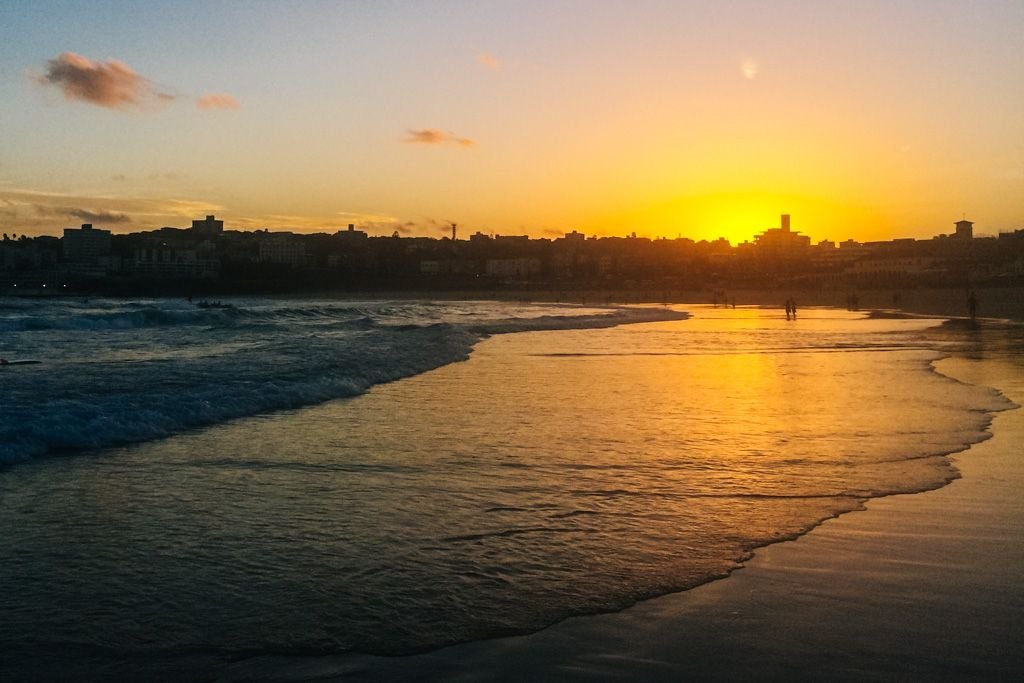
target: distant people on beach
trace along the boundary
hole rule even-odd
[[[786,317],[787,320],[795,320],[797,315],[797,310],[796,303],[794,298],[791,297],[786,299],[785,305]]]
[[[859,297],[855,294],[852,293],[846,297],[847,309],[850,311],[855,311],[859,310]]]
[[[967,309],[972,323],[976,321],[976,317],[978,310],[978,301],[974,291],[969,291],[967,299]]]

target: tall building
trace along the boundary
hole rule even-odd
[[[80,228],[65,228],[63,232],[62,248],[65,260],[71,262],[93,262],[101,257],[111,255],[111,231],[94,228],[92,224],[82,224]]]
[[[206,236],[215,236],[223,233],[224,224],[223,220],[216,220],[214,215],[207,215],[205,220],[193,220],[191,230],[194,232],[202,234]]]
[[[754,238],[754,246],[757,253],[763,257],[788,259],[805,255],[810,247],[810,238],[797,232],[792,231],[790,227],[790,214],[782,214],[781,219],[781,228],[769,228]]]

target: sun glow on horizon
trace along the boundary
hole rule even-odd
[[[600,235],[623,235],[635,232],[640,236],[673,238],[680,237],[712,241],[722,237],[734,245],[753,240],[756,235],[768,229],[780,227],[780,215],[791,214],[793,230],[808,235],[816,242],[821,240],[870,239],[883,238],[889,231],[889,223],[880,213],[869,208],[832,200],[794,194],[748,191],[710,193],[650,203],[633,212],[600,218],[585,227]]]

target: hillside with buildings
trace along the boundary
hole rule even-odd
[[[953,232],[925,240],[903,239],[874,242],[812,242],[808,237],[792,229],[789,215],[782,215],[780,224],[735,247],[725,240],[703,241],[636,237],[588,237],[574,230],[555,240],[477,233],[459,240],[455,231],[443,238],[370,236],[353,225],[333,233],[300,234],[291,232],[225,230],[224,222],[210,215],[186,228],[169,227],[123,235],[89,224],[64,229],[62,237],[4,237],[0,246],[0,294],[78,293],[142,294],[257,293],[312,291],[466,291],[534,289],[667,291],[703,289],[792,287],[826,289],[940,287],[1018,285],[1024,282],[1024,229],[989,237],[974,237],[971,221],[957,221]]]

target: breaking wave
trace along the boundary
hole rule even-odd
[[[150,305],[124,305],[108,310],[45,310],[37,314],[0,317],[0,325],[35,355],[41,333],[49,346],[40,365],[5,368],[0,390],[0,464],[11,464],[49,453],[100,448],[150,440],[250,415],[296,408],[361,394],[374,385],[408,377],[468,358],[475,343],[491,334],[541,330],[588,328],[686,317],[665,309],[614,309],[601,313],[544,315],[519,319],[498,318],[482,313],[463,323],[433,322],[437,312],[423,313],[423,305],[230,307],[201,309]],[[140,347],[126,357],[124,347]]]

